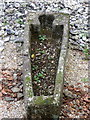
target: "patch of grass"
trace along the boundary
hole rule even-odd
[[[30,76],[27,76],[25,79],[26,82],[29,82],[30,80]]]
[[[85,47],[83,50],[83,52],[85,56],[86,59],[89,59],[90,53],[90,52],[89,48]]]
[[[39,72],[38,76],[44,78],[44,74],[40,73]]]
[[[44,50],[36,49],[38,52],[43,54],[46,53]]]
[[[39,73],[39,74],[34,76],[34,80],[37,80],[35,81],[40,82],[40,78],[45,78],[44,74],[43,73]]]
[[[35,80],[38,82],[40,82],[39,77],[35,75],[34,77],[34,81]]]
[[[82,78],[81,81],[84,82],[88,82],[89,81],[88,78]]]
[[[39,67],[34,65],[33,65],[32,68],[32,70],[35,70]]]
[[[30,19],[29,18],[28,22],[32,22],[34,20]]]
[[[48,60],[52,60],[53,58],[49,56],[48,55]]]
[[[10,24],[6,21],[2,24],[6,25]]]
[[[40,51],[39,47],[38,49],[35,50]]]
[[[47,39],[46,36],[47,35],[39,35],[39,40],[43,41]]]
[[[43,51],[40,51],[40,53],[45,54],[47,52]]]
[[[18,20],[16,22],[22,25],[23,24],[25,23],[20,19],[16,19]]]

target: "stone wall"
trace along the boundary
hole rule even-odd
[[[11,0],[6,0],[1,5],[5,6],[1,9],[3,9],[4,19],[2,21],[3,27],[0,29],[2,29],[1,34],[2,34],[4,28],[4,33],[7,34],[7,32],[12,32],[8,34],[10,37],[10,34],[13,34],[10,38],[11,39],[7,38],[7,39],[11,40],[13,40],[12,41],[17,39],[19,35],[21,35],[24,31],[25,18],[28,11],[30,12],[33,11],[43,11],[50,12],[48,11],[59,12],[65,12],[70,14],[70,40],[69,38],[70,43],[74,45],[77,48],[81,49],[89,42],[87,38],[88,38],[88,34],[87,30],[88,24],[87,17],[88,19],[88,6],[87,2],[88,0],[56,0],[54,3],[54,0],[44,0],[44,3],[43,0],[21,0],[18,4],[17,0],[13,0],[14,1],[10,2]],[[6,40],[6,38],[5,37],[4,40],[5,42]],[[7,22],[6,24],[4,23]],[[27,2],[29,1],[29,3]],[[6,28],[6,32],[5,30]]]
[[[70,33],[69,42],[71,47],[75,49],[79,49],[82,50],[84,46],[88,45],[89,42],[88,37],[88,0],[50,0],[26,0],[28,1],[23,0],[19,0],[19,3],[18,0],[2,0],[0,4],[0,67],[1,65],[3,66],[6,64],[4,63],[10,64],[11,59],[10,55],[7,55],[8,61],[7,63],[7,59],[5,58],[6,54],[6,53],[4,49],[8,47],[7,43],[13,44],[13,46],[16,46],[18,52],[17,53],[13,53],[15,50],[12,50],[12,53],[17,56],[15,59],[17,60],[17,64],[22,65],[22,60],[21,51],[23,42],[23,38],[22,35],[24,34],[24,30],[27,13],[30,12],[35,11],[35,12],[39,11],[43,12],[42,11],[50,12],[48,11],[56,12],[60,12],[69,13],[70,15]],[[13,64],[15,63],[14,61]],[[12,64],[11,66],[13,66]]]
[[[33,11],[43,11],[50,12],[48,11],[58,12],[62,12],[69,13],[70,15],[70,36],[69,41],[70,45],[72,44],[71,48],[72,47],[73,48],[82,50],[83,47],[89,43],[88,34],[88,0],[52,0],[19,0],[19,3],[18,0],[1,0],[0,5],[0,41],[0,57],[3,58],[3,56],[2,52],[4,49],[5,43],[7,42],[11,43],[10,42],[16,43],[18,42],[21,44],[15,44],[18,46],[22,45],[22,39],[21,35],[24,33],[24,29],[26,17],[27,13]]]

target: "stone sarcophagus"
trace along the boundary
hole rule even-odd
[[[60,112],[60,108],[62,95],[63,86],[64,78],[64,68],[66,59],[68,43],[69,29],[69,15],[64,13],[29,13],[27,17],[26,27],[25,28],[24,45],[24,49],[23,53],[24,59],[24,70],[23,75],[24,73],[24,89],[25,103],[27,114],[27,119],[33,120],[34,119],[41,119],[46,120],[54,118],[58,118]]]

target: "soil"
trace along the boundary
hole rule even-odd
[[[52,31],[51,31],[47,29],[43,29],[37,36],[38,37],[34,37],[37,35],[33,34],[31,40],[31,63],[32,77],[33,87],[34,95],[38,96],[41,95],[52,95],[54,91],[55,81],[55,79],[57,71],[59,56],[60,53],[61,39],[53,39],[52,35]]]
[[[90,97],[89,93],[90,87],[89,80],[88,76],[89,78],[88,70],[89,60],[86,60],[85,57],[86,57],[84,53],[81,51],[77,50],[73,50],[69,48],[66,62],[65,69],[64,81],[63,98],[63,103],[61,108],[60,119],[64,118],[69,119],[75,119],[73,118],[77,119],[88,120],[90,119],[90,99],[89,101]]]
[[[83,55],[85,54],[80,51],[73,50],[69,48],[67,57],[65,69],[66,69],[65,72],[64,90],[64,94],[62,107],[61,109],[60,120],[63,119],[81,119],[90,120],[90,101],[88,97],[90,97],[89,92],[88,92],[90,89],[90,82],[85,78],[88,78],[88,66],[90,62],[88,60],[82,59],[86,56]],[[26,110],[25,109],[24,101],[21,99],[18,100],[20,101],[11,101],[13,102],[7,101],[2,99],[2,96],[0,96],[0,119],[5,118],[22,118],[25,113]],[[19,67],[15,64],[18,63],[12,59],[11,60],[11,56],[13,58],[17,55],[14,48],[15,46],[15,44],[11,44],[10,42],[7,44],[5,44],[5,48],[7,48],[4,50],[5,56],[5,62],[2,66],[7,69],[8,67],[8,71],[4,69],[2,71],[2,67],[1,66],[0,73],[0,80],[4,77],[3,79],[7,79],[8,82],[9,75],[8,78],[5,78],[7,72],[7,76],[9,71],[11,77],[13,73],[13,69],[17,69]],[[19,60],[18,64],[19,62],[20,64],[21,59],[19,59],[22,57],[20,57],[16,60]],[[3,88],[0,92],[0,94],[3,94]],[[18,71],[14,73],[16,74],[21,71]],[[12,83],[15,83],[15,81],[12,81]],[[11,90],[9,86],[8,85],[10,91]],[[4,86],[1,86],[0,87],[3,87],[4,89]],[[3,71],[3,75],[1,74]],[[17,75],[19,76],[21,73]],[[17,53],[19,54],[21,52]],[[20,56],[22,54],[18,55]],[[18,83],[20,81],[19,79]],[[5,71],[5,76],[4,74]],[[1,85],[2,85],[2,83],[0,84]],[[18,84],[17,82],[16,85]],[[15,97],[14,99],[16,99]],[[4,80],[3,81],[4,83]]]
[[[22,78],[22,71],[18,70],[14,69],[16,70],[8,69],[2,69],[2,73],[1,71],[2,75],[2,85],[1,83],[2,87],[2,99],[4,99],[5,100],[8,96],[12,102],[12,100],[16,100],[16,101],[20,99],[24,96],[21,97],[21,98],[18,98],[17,95],[19,92],[20,94],[21,92],[23,96],[23,94],[23,90],[22,86],[23,88],[22,84],[23,82],[21,78]],[[18,92],[18,93],[17,92],[17,91],[12,91],[13,88],[18,89]]]

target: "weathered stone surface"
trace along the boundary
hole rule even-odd
[[[10,97],[8,97],[3,98],[7,101],[13,101],[15,99]]]
[[[0,4],[0,31],[1,29],[0,36],[0,40],[7,42],[14,42],[14,40],[17,40],[17,36],[21,36],[19,35],[23,34],[24,30],[21,29],[24,29],[24,25],[22,21],[25,23],[26,15],[28,11],[33,11],[31,10],[38,11],[44,11],[45,9],[46,8],[48,12],[50,11],[54,11],[58,12],[63,9],[66,10],[65,12],[69,11],[70,13],[70,30],[72,33],[70,32],[71,37],[70,38],[69,40],[73,45],[72,47],[76,49],[78,49],[82,50],[82,47],[86,45],[88,44],[86,43],[90,43],[90,38],[89,40],[87,36],[90,36],[88,35],[84,35],[86,36],[86,40],[84,39],[85,40],[81,39],[84,37],[80,34],[86,33],[87,32],[88,20],[87,22],[88,16],[88,0],[55,0],[35,0],[27,0],[26,2],[24,1],[26,0],[7,0],[1,0],[2,2]],[[12,62],[8,60],[8,62],[7,61],[6,57],[2,58],[0,57],[0,66],[5,66],[5,65],[5,61],[7,65],[6,65],[7,67],[9,62],[10,65],[9,66],[10,68],[14,65],[11,63]],[[7,34],[7,31],[4,31],[5,28],[8,28],[14,31],[12,34],[12,35]],[[2,45],[0,49],[0,56],[1,56],[4,49],[5,49],[3,45]],[[10,8],[15,13],[9,14],[8,12]],[[19,57],[15,59],[17,59],[17,64],[18,62],[23,60]],[[81,12],[77,12],[82,8],[84,8],[85,9]],[[74,36],[77,36],[78,34],[78,39],[75,37],[75,39],[73,39],[73,35]],[[9,56],[6,52],[5,55],[5,56]],[[0,78],[0,81],[2,81],[2,78]],[[8,49],[11,49],[9,47],[8,45]],[[12,51],[16,51],[13,49],[12,49]],[[11,59],[11,57],[7,57],[10,59]],[[13,2],[13,1],[17,1],[18,2]],[[27,3],[27,1],[29,1],[29,3]],[[10,51],[9,51],[10,53],[12,52]],[[16,54],[15,52],[14,56]],[[16,61],[14,62],[15,64],[16,62]],[[20,65],[22,65],[21,62]],[[20,10],[23,9],[25,10]],[[81,19],[83,20],[78,20]],[[75,43],[75,48],[74,46]],[[11,47],[14,48],[13,46]],[[4,64],[2,64],[3,62]],[[9,3],[6,3],[7,2]],[[19,2],[21,3],[18,3]],[[31,4],[32,3],[34,4]],[[9,38],[6,38],[7,37]],[[11,41],[8,41],[9,40]],[[75,41],[77,42],[74,42]],[[15,66],[14,67],[15,69]]]
[[[17,98],[19,99],[23,97],[23,94],[21,93],[17,93]]]
[[[20,88],[14,87],[11,89],[13,92],[19,92],[20,90]]]
[[[33,117],[34,114],[39,116],[42,117],[42,116],[46,118],[47,116],[49,117],[53,117],[55,115],[59,115],[58,111],[60,111],[60,107],[62,94],[63,86],[64,68],[66,55],[67,53],[68,40],[69,34],[68,36],[69,26],[69,15],[64,13],[47,13],[46,15],[50,14],[54,15],[55,19],[53,23],[53,25],[62,25],[64,26],[62,42],[61,50],[59,60],[57,72],[56,77],[55,83],[55,87],[54,94],[49,96],[34,96],[32,85],[32,81],[31,70],[30,56],[31,56],[29,52],[30,46],[30,28],[30,24],[40,25],[38,18],[43,13],[30,13],[27,17],[27,22],[25,31],[28,31],[26,32],[25,33],[24,52],[24,81],[25,101],[27,112],[27,117]]]

